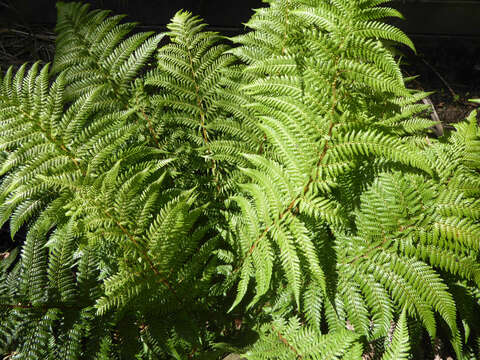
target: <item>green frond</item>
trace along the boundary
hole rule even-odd
[[[383,19],[387,17],[396,17],[402,19],[404,19],[403,15],[397,10],[392,8],[386,7],[377,7],[373,8],[361,9],[359,18],[367,21],[372,20]]]
[[[248,286],[252,272],[251,260],[247,259],[244,263],[241,270],[240,275],[240,279],[238,283],[237,294],[235,299],[233,303],[228,312],[231,312],[242,300],[247,292]],[[263,287],[263,282],[259,284]]]
[[[391,40],[403,44],[407,46],[415,52],[415,48],[412,42],[402,31],[395,27],[391,25],[383,23],[368,21],[362,21],[357,24],[358,28],[354,30],[355,35],[378,39]]]
[[[301,325],[298,318],[293,317],[286,321],[282,319],[277,319],[262,326],[262,336],[249,351],[242,355],[248,359],[291,359],[295,358],[310,359],[353,359],[361,355],[362,351],[361,345],[356,343],[358,336],[353,332],[345,330],[333,334],[322,335],[310,328]]]
[[[110,91],[114,90],[118,92],[118,96],[122,98],[124,103],[128,101],[128,94],[132,82],[157,48],[164,35],[160,34],[155,36],[150,32],[136,34],[124,40],[125,36],[132,30],[135,24],[119,24],[124,16],[116,16],[108,18],[108,11],[88,11],[88,6],[81,6],[77,3],[67,3],[57,2],[58,18],[56,30],[58,34],[54,64],[52,71],[57,74],[63,71],[66,80],[67,90],[67,99],[73,100],[101,86],[108,86]]]
[[[394,311],[392,302],[386,289],[370,274],[354,274],[354,280],[358,285],[365,299],[365,304],[369,310],[373,324],[371,331],[372,338],[376,338],[386,336],[390,329]]]
[[[303,293],[303,307],[308,324],[317,332],[320,333],[321,329],[322,313],[324,298],[323,292],[320,286],[314,282],[313,282],[307,286]]]
[[[310,359],[411,358],[428,337],[448,344],[458,358],[478,358],[480,324],[480,222],[480,134],[475,111],[440,138],[430,138],[429,105],[420,103],[431,93],[408,89],[391,42],[414,48],[410,39],[398,28],[382,22],[385,17],[403,18],[397,10],[382,5],[386,0],[268,0],[246,24],[247,32],[231,39],[210,31],[200,18],[182,10],[174,15],[164,34],[134,31],[135,24],[80,3],[58,3],[57,41],[53,65],[23,64],[16,72],[10,67],[0,80],[0,225],[9,222],[12,237],[26,230],[26,240],[0,255],[0,353],[11,359],[212,359],[235,353],[250,359]]]
[[[438,243],[444,246],[450,243],[450,246],[475,249],[479,249],[480,245],[480,225],[466,218],[450,217],[448,218],[439,218],[433,225],[433,231],[431,239],[434,243]]]
[[[327,153],[326,160],[327,164],[330,158],[346,160],[353,157],[376,155],[391,160],[403,163],[423,170],[430,174],[432,173],[432,165],[426,159],[415,152],[415,148],[407,146],[397,139],[387,135],[370,130],[365,132],[361,131],[354,131],[344,134],[338,134],[334,139],[334,144],[331,148],[331,153]]]
[[[238,130],[233,134],[224,127],[224,120],[231,116],[232,110],[224,108],[228,101],[226,97],[230,95],[222,85],[228,78],[226,70],[235,63],[236,58],[226,51],[231,47],[226,44],[223,38],[216,33],[203,30],[205,26],[202,20],[187,12],[178,12],[168,26],[171,43],[159,49],[157,53],[157,69],[147,74],[145,84],[158,87],[161,93],[153,98],[153,104],[165,110],[153,120],[153,126],[159,130],[159,138],[187,140],[180,148],[175,141],[166,142],[160,146],[168,151],[184,153],[187,151],[198,158],[192,158],[191,162],[196,164],[212,178],[217,192],[223,192],[220,181],[229,171],[226,167],[237,159],[239,151],[232,147],[235,143],[224,142],[216,143],[217,139],[221,141],[229,139],[235,141],[242,137],[251,139],[242,128],[237,119],[232,118],[231,122]],[[229,182],[228,177],[221,183]],[[209,160],[200,160],[199,156]]]
[[[57,229],[54,234],[51,235],[48,244],[52,243],[50,247],[51,255],[49,261],[48,276],[52,291],[54,288],[58,295],[59,300],[66,303],[72,302],[75,298],[75,281],[71,269],[75,264],[73,256],[73,253],[76,247],[76,239],[72,229],[73,225],[73,221],[70,221],[62,227]]]
[[[465,279],[472,280],[478,285],[480,281],[480,266],[474,257],[470,256],[465,256],[440,246],[425,244],[415,244],[415,246],[412,244],[406,244],[404,251],[411,256],[413,255],[419,259],[429,262],[432,266]]]
[[[393,339],[385,354],[382,356],[382,360],[407,359],[409,358],[409,349],[410,351],[409,339],[407,323],[407,318],[405,309],[404,308],[396,325],[393,335]]]
[[[46,230],[45,225],[39,220],[37,220],[36,224],[29,232],[27,236],[26,242],[22,250],[22,284],[25,289],[21,289],[26,293],[29,300],[34,304],[43,303],[46,299],[47,267],[47,250],[45,249],[46,239]]]
[[[357,334],[368,334],[370,325],[369,320],[369,313],[365,303],[365,300],[357,284],[352,282],[341,282],[339,288],[339,297],[341,298],[346,317],[350,325]]]

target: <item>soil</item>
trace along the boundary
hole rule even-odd
[[[467,101],[473,98],[480,98],[480,38],[457,38],[453,37],[435,38],[412,37],[417,49],[417,54],[406,54],[403,69],[406,76],[419,75],[410,86],[419,89],[436,92],[429,97],[433,104],[438,115],[444,126],[461,121],[480,105]]]

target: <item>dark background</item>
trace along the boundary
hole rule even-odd
[[[243,0],[239,1],[225,0],[178,0],[174,1],[162,0],[87,0],[83,2],[91,3],[93,7],[110,9],[114,12],[128,14],[130,18],[145,25],[161,26],[166,24],[176,11],[180,9],[189,10],[205,19],[211,26],[231,28],[241,30],[241,23],[246,22],[252,13],[252,8],[257,8],[263,5],[261,0]],[[395,0],[388,5],[398,9],[406,16],[406,21],[395,21],[402,29],[411,35],[421,35],[480,36],[480,1],[466,0]],[[31,24],[54,24],[56,19],[55,0],[0,0],[0,21],[1,25],[20,21]]]
[[[163,26],[168,23],[170,18],[180,9],[188,10],[202,17],[206,22],[215,27],[231,28],[241,30],[241,22],[246,22],[253,13],[252,9],[262,6],[261,0],[243,0],[239,1],[217,0],[178,0],[174,1],[162,0],[141,0],[137,1],[131,0],[87,0],[82,2],[92,4],[92,8],[110,9],[115,13],[122,13],[128,15],[127,21],[135,21],[150,27]],[[15,13],[8,11],[10,16],[0,16],[6,22],[18,21],[18,18],[27,23],[46,24],[54,24],[56,20],[55,0],[3,0],[4,3],[11,4],[10,8],[16,8]]]

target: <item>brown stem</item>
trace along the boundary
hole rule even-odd
[[[212,153],[209,142],[205,122],[205,112],[204,105],[202,99],[199,95],[199,87],[197,83],[197,76],[195,70],[193,66],[193,58],[189,48],[187,50],[189,61],[190,68],[194,82],[195,90],[195,94],[197,105],[200,110],[200,120],[202,132],[202,135],[204,143],[207,147],[207,152],[210,156]],[[212,163],[212,173],[214,176],[214,180],[216,184],[216,188],[218,192],[220,192],[220,188],[218,176],[216,169],[216,161],[213,159],[211,159]]]
[[[50,141],[53,144],[67,154],[74,163],[76,167],[80,170],[83,176],[87,174],[81,169],[80,165],[73,155],[66,147],[63,143],[60,143],[49,133],[39,124],[36,123],[36,119],[34,118],[28,113],[22,110],[20,110],[23,115],[30,119],[30,120],[33,124],[35,126],[43,132]]]
[[[155,143],[158,149],[159,147],[160,149],[159,143],[154,130],[151,122],[149,117],[145,113],[143,108],[140,109],[144,118],[147,122],[149,130]]]
[[[297,359],[301,359],[303,358],[301,354],[299,354],[298,350],[291,344],[288,341],[285,337],[284,338],[280,332],[281,331],[276,330],[274,326],[272,324],[272,329],[276,332],[280,340],[283,343],[293,352],[295,353]]]
[[[322,151],[317,162],[317,168],[320,166],[323,160],[327,153],[329,146],[329,140],[332,134],[334,124],[333,117],[334,112],[337,101],[336,89],[336,85],[338,78],[340,74],[340,70],[337,69],[332,84],[332,97],[331,116],[332,118],[329,125],[328,135],[326,140]],[[315,179],[311,175],[301,194],[293,199],[291,201],[288,206],[285,210],[281,212],[278,218],[280,220],[290,212],[294,209],[295,205],[302,197],[306,195]],[[233,272],[237,272],[241,267],[246,258],[251,255],[258,244],[263,238],[271,229],[273,224],[268,226],[267,226],[260,236],[254,242],[246,253],[240,265]],[[336,60],[336,65],[337,67],[340,60],[340,56]],[[316,176],[318,178],[318,171]],[[343,43],[339,46],[342,47]]]
[[[165,278],[161,276],[160,271],[157,269],[148,255],[142,248],[140,244],[136,240],[134,236],[119,222],[106,210],[103,212],[111,219],[115,222],[115,223],[121,230],[139,250],[142,257],[148,264],[152,271],[159,277],[159,281],[164,285],[176,296],[176,292],[175,291],[170,284]]]

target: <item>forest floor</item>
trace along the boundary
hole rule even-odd
[[[441,122],[444,126],[461,121],[480,105],[467,101],[473,98],[480,98],[480,39],[459,38],[447,37],[443,38],[411,37],[417,48],[417,54],[405,57],[403,69],[406,76],[419,75],[409,86],[427,91],[435,92],[429,97]]]

